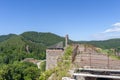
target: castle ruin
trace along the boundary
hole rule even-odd
[[[46,49],[46,70],[51,69],[52,69],[56,66],[57,66],[58,59],[64,54],[64,49],[63,42],[58,42],[60,43],[56,43],[56,44],[51,46]],[[65,47],[67,47],[68,43],[68,35],[66,35],[65,40]]]

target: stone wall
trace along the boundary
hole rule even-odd
[[[120,60],[117,60],[108,56],[108,55],[103,53],[99,53],[97,52],[95,47],[82,45],[79,45],[78,50],[79,50],[79,54],[77,54],[76,58],[75,56],[75,61],[74,62],[77,67],[88,68],[86,67],[91,68],[105,69],[109,68],[110,69],[120,69]]]
[[[59,49],[47,49],[46,52],[46,70],[54,68],[56,65],[57,67],[57,61],[59,57],[63,55],[64,51],[65,50]]]

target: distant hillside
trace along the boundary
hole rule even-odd
[[[19,35],[13,34],[5,35],[1,35],[0,38],[0,62],[3,63],[11,63],[15,61],[19,61],[23,59],[28,57],[30,58],[41,59],[45,59],[46,53],[45,55],[45,51],[47,47],[62,41],[65,42],[65,41],[64,37],[62,37],[52,33],[48,33],[36,32],[31,31],[29,32],[25,32]]]
[[[50,46],[61,41],[65,42],[63,41],[66,41],[63,39],[65,38],[52,33],[48,33],[36,32],[30,31],[32,32],[25,32],[20,35],[23,36],[25,40],[28,40],[35,43],[39,43],[45,46]]]
[[[116,38],[118,39],[112,39],[100,41],[80,41],[77,43],[90,44],[95,46],[98,47],[105,49],[118,48],[120,47],[120,38]]]
[[[5,61],[10,60],[11,62],[17,60],[19,61],[27,57],[38,59],[45,59],[45,51],[47,47],[62,41],[65,42],[65,41],[64,37],[62,37],[52,33],[46,33],[30,31],[29,32],[25,32],[19,35],[13,34],[5,35],[1,35],[0,38],[0,53],[1,57],[0,59],[1,59],[0,62],[7,62]],[[99,41],[82,41],[76,42],[75,43],[91,44],[97,47],[104,48],[102,49],[118,48],[120,47],[120,39],[109,39],[111,40]],[[69,43],[73,43],[75,42],[74,41],[69,40]],[[4,60],[2,59],[1,58],[4,58]],[[13,58],[14,57],[16,58]]]
[[[42,72],[43,73],[45,66],[45,62],[41,64],[41,65],[39,70],[36,65],[32,63],[24,62],[22,61],[26,58],[32,58],[42,60],[46,58],[46,49],[47,47],[62,41],[65,42],[64,39],[65,41],[64,37],[62,37],[52,33],[48,33],[34,32],[30,31],[32,32],[25,32],[19,35],[13,34],[5,35],[1,35],[0,38],[0,66],[1,64],[0,71],[0,80],[38,80],[38,79]]]
[[[8,39],[13,36],[15,36],[15,34],[10,34],[8,35],[1,35],[0,38],[0,42],[1,42]]]

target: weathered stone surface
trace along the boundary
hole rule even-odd
[[[92,68],[105,69],[109,68],[110,69],[120,69],[120,60],[118,60],[114,59],[103,53],[100,53],[96,52],[94,47],[88,46],[87,47],[83,45],[79,45],[79,48],[78,49],[80,53],[78,54],[77,55],[75,59],[74,63],[77,64],[78,67],[82,67],[83,68],[87,66],[88,67]]]
[[[57,62],[59,57],[63,55],[64,51],[65,50],[59,49],[47,49],[46,52],[46,70],[54,68],[56,65],[57,67]]]

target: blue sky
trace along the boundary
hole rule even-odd
[[[65,36],[67,34],[69,35],[70,39],[75,40],[101,40],[113,38],[120,38],[120,0],[0,0],[0,35],[3,35],[11,33],[20,34],[26,31],[48,32],[51,32],[57,34],[61,36]]]

